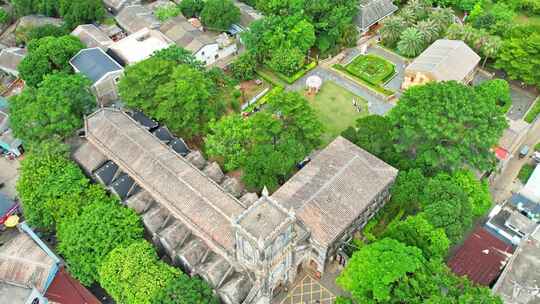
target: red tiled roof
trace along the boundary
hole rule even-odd
[[[45,295],[49,302],[53,302],[63,304],[101,304],[101,302],[82,285],[76,280],[70,276],[64,268],[61,268],[56,275]]]
[[[508,159],[509,155],[509,152],[505,149],[500,147],[496,147],[494,150],[494,152],[496,156],[499,160],[504,160]]]
[[[496,279],[503,269],[508,257],[513,253],[514,249],[509,245],[494,236],[482,227],[478,227],[458,250],[452,258],[448,261],[448,265],[456,275],[462,276],[466,276],[473,282],[480,285],[489,286]]]

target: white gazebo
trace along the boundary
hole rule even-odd
[[[306,80],[306,85],[308,89],[308,93],[312,93],[317,94],[320,89],[322,85],[323,81],[322,80],[319,76],[315,75],[311,75],[313,76],[309,76]]]

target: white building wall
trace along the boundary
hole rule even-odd
[[[218,43],[209,44],[204,46],[198,51],[194,54],[196,58],[200,61],[205,62],[206,66],[212,64],[221,59],[231,55],[237,51],[237,47],[235,43],[225,47],[221,48],[219,47]]]

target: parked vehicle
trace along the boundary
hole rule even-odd
[[[540,163],[540,152],[534,152],[531,157],[532,157],[532,158],[535,162]]]
[[[0,226],[3,226],[8,217],[12,215],[17,214],[19,211],[20,204],[16,201],[12,200],[5,195],[1,193],[0,194]]]
[[[530,149],[529,148],[527,145],[523,145],[525,146],[522,146],[519,152],[519,158],[523,158],[527,156],[529,152]]]

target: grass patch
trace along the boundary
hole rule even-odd
[[[280,86],[284,87],[288,84],[287,83],[278,77],[274,72],[269,69],[265,67],[262,67],[258,69],[257,68],[256,72],[259,76],[274,86]]]
[[[531,123],[533,122],[540,113],[540,98],[537,98],[531,109],[528,111],[524,119],[526,122]]]
[[[361,55],[357,57],[350,63],[345,67],[348,72],[374,85],[382,85],[388,81],[395,73],[395,67],[392,63],[381,57],[369,54],[370,55]]]
[[[368,114],[367,102],[361,97],[356,95],[331,81],[325,81],[317,95],[307,95],[306,97],[311,105],[314,109],[325,128],[322,138],[323,145],[325,146],[339,135],[343,131],[350,126],[354,125],[357,119]],[[361,107],[360,113],[356,111],[352,104],[354,98]]]
[[[526,15],[522,13],[523,14],[519,14],[514,18],[514,22],[517,24],[529,25],[533,25],[540,26],[540,16],[538,15]]]
[[[523,166],[520,170],[518,175],[518,179],[524,184],[526,183],[532,174],[535,168],[533,165],[526,163],[528,164],[523,165]]]
[[[339,64],[334,64],[332,67],[336,70],[340,71],[340,72],[344,73],[356,81],[373,90],[386,96],[390,96],[394,94],[395,93],[391,90],[387,89],[384,87],[379,85],[375,85],[370,83],[359,77],[351,73],[343,66]]]
[[[534,150],[538,152],[540,152],[540,142],[538,143],[534,146]]]

